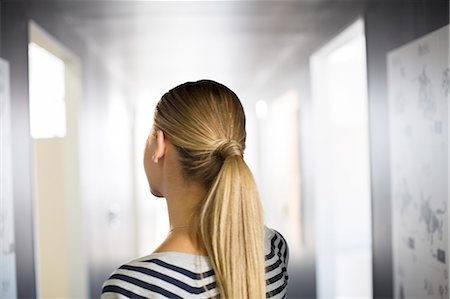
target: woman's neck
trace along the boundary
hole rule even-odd
[[[196,225],[192,221],[193,216],[198,208],[206,193],[203,188],[195,185],[189,186],[179,186],[170,188],[170,191],[167,192],[166,199],[167,204],[170,227],[170,229],[181,226],[191,226]]]
[[[194,255],[205,256],[207,255],[206,251],[200,246],[198,246],[192,237],[191,232],[187,229],[179,230],[175,230],[168,234],[167,238],[165,239],[157,249],[155,249],[154,253],[163,252],[177,252],[186,253]]]
[[[197,184],[187,184],[184,182],[173,182],[167,185],[166,199],[167,203],[170,227],[168,235],[164,242],[154,251],[157,252],[171,251],[188,253],[198,255],[207,255],[201,244],[197,244],[196,235],[197,224],[193,222],[196,217],[193,217],[197,210],[200,203],[203,199],[206,193],[204,189]]]

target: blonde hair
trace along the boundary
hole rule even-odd
[[[207,252],[214,270],[220,296],[224,298],[266,298],[264,247],[264,226],[262,208],[254,178],[243,158],[246,137],[245,126],[245,115],[241,104],[236,94],[224,85],[207,79],[195,82],[187,82],[172,89],[161,98],[155,111],[154,126],[164,132],[177,149],[186,181],[192,180],[203,185],[207,191],[206,197],[201,200],[198,208],[193,217],[193,225],[197,226],[195,238]]]

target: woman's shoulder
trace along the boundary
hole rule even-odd
[[[204,284],[210,290],[215,288],[212,277],[214,274],[207,258],[203,256],[198,256],[176,252],[163,252],[159,253],[154,253],[125,263],[115,270],[104,284],[102,290],[102,299],[130,297],[135,298],[183,298],[186,294],[199,293],[204,292]]]
[[[274,298],[285,298],[286,294],[286,290],[289,278],[287,269],[289,256],[288,244],[282,234],[276,230],[266,227],[265,236],[265,241],[266,253],[265,257],[266,273],[265,273],[267,288],[267,297]]]
[[[276,230],[272,228],[265,226],[265,240],[266,256],[266,260],[270,259],[275,255],[281,257],[283,261],[287,266],[288,263],[289,255],[289,251],[288,244],[286,240],[282,234]]]

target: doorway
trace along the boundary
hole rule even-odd
[[[316,217],[317,279],[317,298],[372,298],[371,210],[369,150],[367,81],[364,24],[363,20],[359,19],[314,54],[310,59],[314,126],[315,168],[314,189]]]
[[[34,183],[36,197],[34,203],[35,256],[37,273],[37,292],[39,297],[81,298],[87,297],[87,276],[83,233],[82,212],[78,173],[78,116],[80,93],[80,66],[78,58],[34,22],[29,22],[29,81],[30,103],[30,131],[33,139],[34,157]]]

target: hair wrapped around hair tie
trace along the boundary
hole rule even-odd
[[[213,152],[224,160],[229,157],[236,156],[243,156],[243,151],[242,147],[240,143],[234,140],[225,140],[216,148],[217,149]]]

